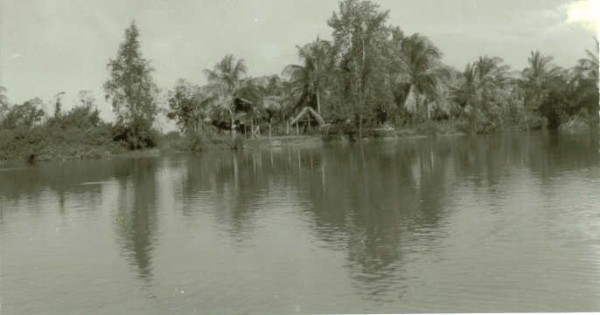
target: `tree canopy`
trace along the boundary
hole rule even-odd
[[[122,126],[122,134],[116,136],[129,143],[133,149],[154,146],[151,137],[151,130],[157,111],[157,104],[156,100],[158,89],[152,78],[152,69],[149,61],[142,56],[139,38],[139,30],[133,21],[125,33],[124,40],[120,46],[115,59],[110,60],[107,66],[110,73],[110,78],[104,85],[107,100],[111,102],[113,110],[117,117],[117,123]]]

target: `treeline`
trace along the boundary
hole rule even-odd
[[[90,91],[80,91],[77,100],[77,105],[67,112],[63,110],[62,92],[55,96],[53,102],[53,115],[49,116],[43,109],[47,107],[43,100],[37,97],[20,104],[9,105],[5,93],[5,89],[0,87],[0,102],[0,160],[19,159],[24,158],[31,162],[38,160],[99,157],[122,151],[122,146],[113,140],[113,125],[102,121],[96,106],[96,102]]]
[[[281,74],[257,78],[249,77],[243,61],[228,55],[212,69],[204,71],[209,83],[201,87],[181,80],[169,94],[169,117],[176,120],[182,131],[195,133],[209,121],[231,121],[227,125],[252,123],[270,125],[274,122],[283,125],[304,107],[312,107],[335,129],[358,133],[360,137],[363,130],[388,125],[396,128],[426,124],[437,121],[452,121],[458,130],[467,133],[487,133],[510,129],[557,129],[562,125],[575,123],[593,125],[598,123],[598,45],[591,51],[582,52],[582,57],[572,68],[566,69],[554,65],[551,57],[536,51],[530,53],[527,68],[514,72],[500,57],[482,56],[466,66],[462,72],[442,63],[443,53],[426,37],[419,34],[406,35],[399,27],[388,24],[388,13],[369,1],[347,0],[340,3],[339,8],[327,22],[332,29],[332,41],[318,39],[297,48],[300,63],[286,66]],[[248,100],[255,105],[251,111],[240,110],[236,100]]]
[[[56,101],[54,116],[44,120],[48,115],[42,111],[39,99],[9,106],[3,89],[0,113],[0,126],[4,129],[32,128],[41,125],[64,129],[107,128],[110,139],[130,149],[153,147],[157,142],[157,134],[153,128],[156,116],[163,114],[176,123],[181,133],[193,140],[191,146],[197,146],[199,139],[224,134],[248,133],[256,135],[258,131],[279,134],[288,134],[290,121],[307,107],[320,116],[311,122],[321,125],[321,132],[336,132],[353,134],[359,138],[377,128],[395,129],[450,124],[455,131],[467,133],[488,133],[511,129],[527,130],[596,125],[598,121],[598,41],[593,50],[586,50],[571,69],[554,66],[552,57],[536,51],[530,53],[527,67],[518,72],[513,70],[498,56],[482,56],[470,63],[461,71],[444,64],[442,51],[431,41],[421,34],[406,35],[399,26],[389,25],[388,14],[371,1],[343,0],[327,22],[332,31],[332,40],[318,39],[298,47],[299,63],[286,66],[281,73],[257,78],[249,76],[244,60],[228,55],[203,74],[208,82],[203,86],[180,79],[171,91],[167,91],[165,104],[159,104],[159,90],[153,81],[151,63],[141,55],[138,30],[134,22],[127,30],[116,57],[107,64],[110,76],[103,88],[117,118],[115,124],[106,124],[100,120],[90,95],[83,95],[80,106],[62,114],[59,94]]]

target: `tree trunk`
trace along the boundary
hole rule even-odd
[[[269,120],[269,138],[270,140],[272,135],[271,124],[271,120]]]
[[[316,96],[317,98],[317,110],[319,115],[322,115],[321,112],[320,95],[319,91],[317,90]]]
[[[234,116],[231,110],[230,109],[230,113],[231,131],[231,137],[234,138],[235,138],[236,133],[235,130],[235,121]]]
[[[422,111],[419,105],[419,100],[418,96],[415,91],[414,98],[415,96],[415,108],[417,115],[417,119],[420,120],[420,117],[422,113]]]
[[[363,113],[359,114],[359,134],[358,139],[359,141],[362,140],[362,114]]]

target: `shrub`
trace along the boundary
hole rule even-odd
[[[135,150],[155,147],[157,142],[158,135],[156,131],[145,126],[134,124],[129,125],[117,124],[112,129],[112,139],[130,150]]]

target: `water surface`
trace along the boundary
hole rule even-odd
[[[0,294],[3,314],[265,314],[314,313],[600,311],[600,157],[597,132],[588,134],[559,136],[544,134],[394,140],[360,145],[327,145],[322,148],[276,148],[264,151],[220,152],[147,158],[44,163],[33,166],[0,166]]]

